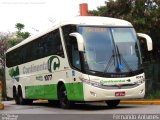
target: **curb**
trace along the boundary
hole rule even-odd
[[[136,104],[149,105],[160,105],[160,100],[123,100],[119,103],[122,104]]]
[[[38,102],[43,103],[48,103],[48,100],[35,100],[34,103],[40,103]]]
[[[4,104],[0,103],[0,110],[3,110],[4,108]]]

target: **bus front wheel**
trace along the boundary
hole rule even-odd
[[[117,106],[120,102],[120,100],[108,100],[106,101],[105,101],[109,108],[116,108]]]
[[[71,107],[71,102],[68,100],[67,95],[67,91],[64,84],[61,84],[59,87],[59,99],[60,107],[66,109]]]

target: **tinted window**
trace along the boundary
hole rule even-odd
[[[57,55],[63,57],[64,57],[63,47],[62,46],[59,30],[58,29],[56,30],[51,32],[41,37],[40,37],[33,41],[14,50],[6,54],[6,63],[7,67],[11,67],[28,62],[35,60],[52,55]]]
[[[64,39],[65,41],[67,52],[70,64],[71,64],[71,66],[75,67],[73,68],[81,69],[80,62],[80,57],[77,44],[77,41],[75,37],[71,37],[69,34],[77,31],[77,29],[75,25],[67,25],[62,27]]]

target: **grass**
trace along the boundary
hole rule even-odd
[[[154,91],[150,93],[147,97],[149,99],[160,99],[160,90],[156,90],[158,91]]]

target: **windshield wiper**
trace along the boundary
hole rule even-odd
[[[116,49],[118,54],[119,62],[120,64],[118,65],[120,65],[119,68],[120,70],[120,66],[122,66],[121,62],[122,64],[122,62],[126,65],[127,69],[131,72],[133,72],[132,68],[129,66],[127,62],[121,54],[120,54],[118,46],[116,44]]]
[[[133,72],[133,71],[130,66],[129,66],[127,62],[120,53],[119,50],[118,46],[116,44],[116,49],[115,47],[116,51],[114,50],[113,49],[113,53],[108,62],[105,68],[103,73],[105,74],[107,71],[108,73],[108,71],[112,65],[113,64],[111,64],[114,59],[114,63],[113,61],[114,65],[115,66],[116,66],[115,70],[116,68],[116,72],[118,72],[122,71],[122,70],[124,66],[125,65],[127,69],[131,72]]]
[[[109,69],[111,66],[112,61],[114,60],[113,64],[114,64],[115,67],[116,65],[116,70],[117,72],[120,71],[118,67],[119,63],[118,61],[118,57],[117,56],[119,55],[116,55],[115,50],[112,50],[113,53],[110,58],[105,68],[103,73],[105,74]]]

